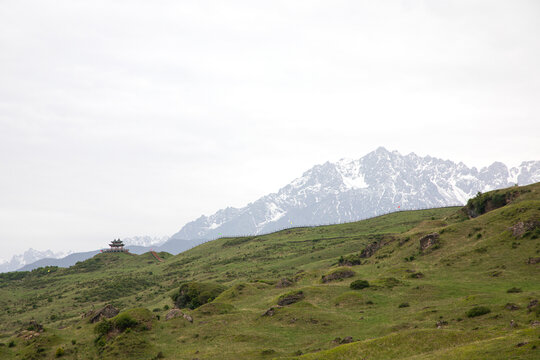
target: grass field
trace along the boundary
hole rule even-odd
[[[469,208],[485,213],[472,219],[459,207],[394,213],[354,223],[318,227],[294,228],[262,236],[220,239],[206,243],[176,256],[160,252],[161,263],[149,253],[140,256],[121,253],[103,253],[68,269],[42,268],[31,272],[0,274],[0,359],[13,359],[293,359],[540,359],[540,306],[533,303],[540,298],[540,268],[532,259],[540,258],[540,183],[525,187],[505,189],[482,195]],[[166,314],[174,307],[172,298],[186,282],[196,282],[196,289],[226,288],[216,297],[201,293],[197,301],[208,302],[202,306],[182,309],[193,321],[180,317],[165,321]],[[116,318],[93,325],[83,315],[110,303],[122,311]],[[433,233],[439,234],[434,244],[421,251],[420,238]],[[468,312],[477,307],[487,307],[490,312],[469,318]],[[349,288],[355,280],[367,280],[370,286],[357,290]],[[282,298],[299,297],[288,305],[276,306]],[[490,209],[506,197],[510,203],[499,208]],[[35,331],[32,320],[44,326],[44,332]]]

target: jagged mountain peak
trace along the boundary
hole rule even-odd
[[[518,183],[522,185],[540,181],[540,161],[525,161],[518,167],[510,169],[503,163],[496,162],[480,170],[468,167],[464,164],[429,156],[419,156],[414,153],[403,155],[396,151],[390,151],[383,147],[378,148],[358,159],[343,158],[335,162],[328,161],[314,166],[275,193],[268,194],[242,208],[226,208],[208,216],[203,216],[187,224],[171,238],[188,239],[211,239],[216,237],[265,233],[287,227],[299,225],[314,225],[354,221],[401,209],[413,209],[463,204],[478,192],[509,186]]]

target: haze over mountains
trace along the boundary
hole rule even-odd
[[[505,164],[498,162],[482,169],[470,168],[463,164],[431,157],[420,157],[413,153],[405,155],[381,147],[357,160],[344,159],[315,166],[277,192],[264,196],[242,208],[228,208],[220,210],[209,216],[203,216],[187,224],[170,238],[135,237],[123,239],[133,253],[142,253],[152,249],[176,254],[207,240],[219,237],[267,233],[287,227],[349,222],[400,210],[462,205],[479,191],[483,192],[516,184],[525,185],[540,181],[540,161],[524,161],[518,167],[508,168]],[[41,255],[29,250],[33,258],[17,256],[8,263],[0,264],[0,271],[29,270],[45,265],[68,266],[95,255],[100,250],[74,254],[62,259],[53,259],[50,250]]]
[[[24,266],[35,262],[41,259],[48,258],[56,259],[64,257],[69,254],[63,253],[55,253],[50,250],[40,251],[30,248],[22,254],[14,255],[11,260],[0,263],[0,272],[6,272],[13,271],[19,269]]]

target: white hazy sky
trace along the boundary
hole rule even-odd
[[[509,165],[540,158],[540,1],[312,1],[43,1],[0,1],[0,258],[6,259],[29,248],[87,250],[103,247],[111,238],[138,235],[171,235],[189,221],[227,206],[241,206],[286,184],[313,165],[344,157],[358,158],[380,146],[403,153],[437,156],[480,168],[498,160]]]

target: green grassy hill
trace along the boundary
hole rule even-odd
[[[0,274],[0,359],[13,359],[280,359],[540,359],[540,306],[536,300],[540,299],[540,183],[482,194],[470,201],[467,207],[400,212],[358,222],[331,226],[289,229],[263,236],[217,239],[175,256],[160,252],[161,262],[150,254],[103,253],[67,269],[42,268],[29,272]],[[122,312],[111,319],[90,324],[92,313],[110,303]],[[183,307],[176,318],[166,320],[175,304]]]

